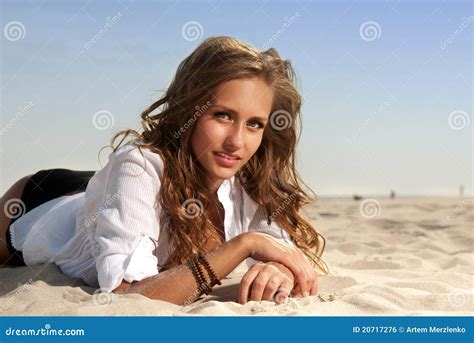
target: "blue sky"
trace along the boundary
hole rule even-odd
[[[272,46],[285,58],[290,59],[297,72],[299,88],[304,98],[302,114],[303,129],[297,155],[300,174],[318,195],[387,195],[392,188],[400,195],[457,195],[459,185],[464,183],[467,193],[472,191],[473,177],[472,56],[474,18],[471,3],[467,1],[284,1],[45,1],[1,1],[1,62],[0,189],[2,193],[18,178],[41,169],[58,168],[97,170],[106,163],[109,150],[104,150],[98,160],[99,149],[108,143],[113,133],[124,128],[140,128],[139,114],[166,88],[178,64],[207,36],[230,35],[260,48]],[[113,118],[102,131],[93,122],[94,114],[106,110]],[[190,31],[182,31],[190,25]]]

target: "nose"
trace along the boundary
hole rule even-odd
[[[236,123],[235,123],[229,128],[225,142],[225,144],[229,149],[236,150],[242,147],[244,143],[244,128]]]

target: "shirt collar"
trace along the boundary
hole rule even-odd
[[[227,179],[222,182],[217,191],[218,200],[222,203],[227,202],[230,198],[233,192],[235,192],[234,187],[234,183],[235,177],[233,176],[229,179]]]
[[[244,214],[249,218],[253,218],[259,206],[259,204],[252,199],[241,185],[238,179],[234,175],[229,179],[224,180],[220,187],[218,189],[217,193],[219,201],[224,204],[224,200],[226,202],[229,200],[234,201],[240,201],[243,206]],[[242,194],[240,200],[236,195]]]

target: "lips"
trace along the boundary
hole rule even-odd
[[[233,168],[240,164],[240,159],[242,159],[238,156],[230,156],[225,153],[221,152],[214,152],[215,159],[217,163],[220,167],[227,168]]]
[[[237,155],[233,154],[229,154],[222,152],[214,152],[215,155],[219,156],[228,160],[240,160],[241,158]]]

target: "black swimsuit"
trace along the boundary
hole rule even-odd
[[[12,255],[8,261],[9,265],[12,261],[14,265],[25,265],[21,251],[17,250],[13,247],[10,235],[10,226],[19,218],[36,207],[48,201],[61,196],[69,194],[84,192],[90,179],[94,176],[95,171],[78,171],[66,169],[49,169],[47,170],[41,170],[30,177],[25,186],[21,196],[21,200],[24,205],[23,212],[20,216],[12,218],[6,232],[6,241],[8,249]]]

